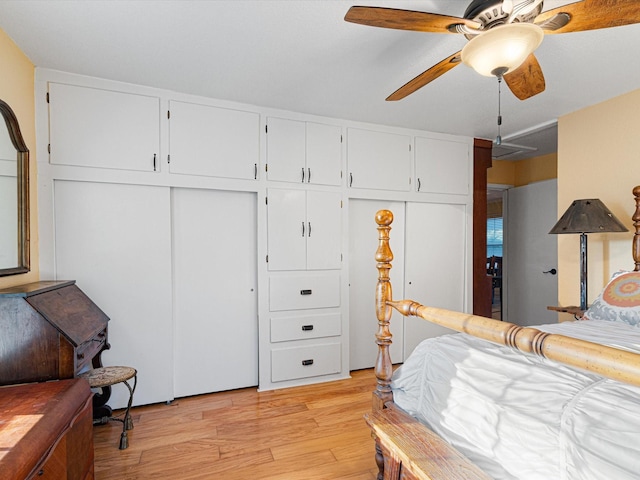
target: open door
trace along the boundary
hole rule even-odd
[[[547,306],[556,305],[558,296],[557,265],[557,236],[548,233],[557,221],[557,179],[552,179],[506,190],[503,202],[505,206],[504,217],[504,291],[503,320],[525,326],[557,322],[557,313],[547,310]]]

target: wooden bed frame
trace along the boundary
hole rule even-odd
[[[405,315],[412,315],[454,330],[467,333],[476,337],[608,377],[617,380],[640,386],[640,355],[556,334],[545,333],[535,329],[478,316],[425,306],[411,300],[393,301],[389,273],[393,256],[389,244],[389,233],[394,214],[387,210],[381,210],[376,214],[379,236],[379,245],[375,256],[378,272],[378,280],[376,290],[376,311],[378,322],[376,337],[378,349],[375,371],[377,386],[373,394],[372,414],[365,416],[376,443],[376,462],[379,469],[378,480],[384,479],[475,480],[490,478],[450,445],[393,403],[393,395],[390,384],[393,369],[389,351],[392,341],[389,326],[393,308]],[[640,271],[640,185],[633,189],[636,206],[632,219],[635,229],[632,246],[634,271]]]

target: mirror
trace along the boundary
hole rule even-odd
[[[28,272],[30,268],[29,223],[29,177],[28,173],[29,159],[29,152],[23,139],[16,116],[8,104],[0,99],[0,112],[4,119],[4,125],[0,121],[0,276],[14,275]]]

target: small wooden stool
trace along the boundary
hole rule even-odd
[[[134,368],[123,366],[110,366],[106,367],[102,367],[90,370],[78,376],[87,380],[91,388],[101,388],[114,385],[120,383],[124,383],[129,390],[130,395],[124,418],[109,417],[107,420],[123,421],[123,430],[120,441],[119,449],[124,449],[128,448],[128,441],[127,430],[133,429],[133,423],[130,414],[130,410],[137,382],[137,372]],[[132,377],[134,380],[133,389],[128,382]]]

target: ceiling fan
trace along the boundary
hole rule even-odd
[[[399,100],[413,93],[461,63],[466,63],[484,75],[494,75],[504,80],[516,97],[524,100],[540,93],[545,90],[545,80],[540,66],[533,52],[541,42],[544,34],[557,34],[605,28],[640,23],[640,0],[583,0],[543,12],[543,0],[472,0],[462,18],[434,13],[378,7],[352,6],[344,18],[349,22],[378,27],[434,33],[463,34],[469,41],[463,49],[442,60],[401,87],[388,97],[387,101]],[[501,41],[518,41],[524,49],[520,53],[521,57],[508,63],[506,58],[493,60],[482,70],[476,63],[498,54]]]

